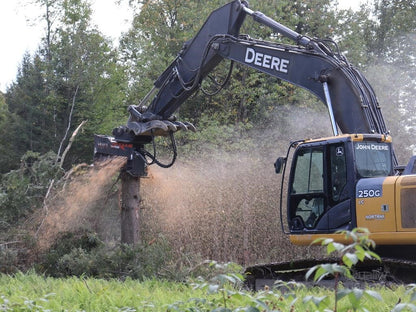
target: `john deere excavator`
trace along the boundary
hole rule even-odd
[[[279,157],[275,164],[275,172],[282,172],[282,191],[287,188],[285,209],[282,193],[280,211],[283,230],[294,244],[307,245],[320,237],[332,237],[341,242],[345,237],[336,231],[361,227],[369,229],[372,238],[383,253],[398,260],[390,269],[414,270],[416,254],[416,157],[412,157],[406,166],[398,166],[392,143],[392,139],[386,126],[375,93],[365,77],[340,54],[334,42],[312,38],[301,35],[259,12],[253,12],[245,1],[235,0],[212,12],[193,40],[186,42],[176,58],[154,83],[154,87],[138,105],[129,107],[130,116],[126,125],[114,129],[112,136],[95,135],[95,155],[115,155],[127,157],[126,171],[136,177],[144,176],[148,165],[155,163],[165,167],[171,166],[177,157],[174,136],[177,130],[196,130],[191,123],[177,121],[173,114],[186,100],[200,88],[202,80],[224,59],[231,60],[230,76],[233,62],[240,63],[308,90],[325,103],[328,109],[333,131],[333,137],[303,140],[291,143],[286,157]],[[239,34],[240,27],[248,15],[257,22],[269,27],[276,32],[294,41],[293,45],[255,39]],[[155,152],[147,152],[146,145],[154,143],[155,136],[167,136],[171,139],[174,152],[172,162],[168,164],[159,163]],[[251,273],[252,285],[259,288],[265,280],[278,278],[279,264],[254,266],[246,270]]]

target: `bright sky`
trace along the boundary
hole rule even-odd
[[[0,34],[1,38],[0,59],[0,91],[5,92],[8,85],[15,80],[18,68],[26,51],[32,53],[38,48],[41,39],[45,34],[45,28],[44,21],[39,18],[43,12],[35,5],[33,0],[0,0]],[[127,31],[131,23],[133,13],[127,5],[128,1],[121,1],[122,5],[117,5],[118,0],[92,0],[93,16],[93,22],[105,36],[112,38],[116,42],[122,32]]]
[[[17,70],[24,54],[27,51],[33,53],[39,45],[41,39],[44,35],[44,25],[40,24],[39,17],[42,13],[33,2],[33,0],[0,0],[0,34],[1,38],[0,59],[0,91],[5,92],[7,87],[16,78]],[[122,6],[116,4],[118,0],[92,0],[93,6],[93,21],[104,35],[111,38],[116,41],[122,32],[126,31],[129,27],[132,16],[132,12],[129,8],[126,1],[122,1]],[[337,0],[342,8],[358,8],[360,3],[364,0]]]

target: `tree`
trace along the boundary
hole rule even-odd
[[[6,102],[10,113],[8,120],[8,140],[13,141],[12,145],[8,144],[7,152],[15,156],[19,156],[14,160],[15,164],[11,167],[16,169],[20,157],[28,150],[35,150],[41,152],[45,152],[50,150],[51,141],[45,140],[45,138],[50,138],[49,130],[51,127],[51,114],[45,105],[45,91],[42,72],[42,63],[39,57],[31,58],[29,54],[25,54],[17,75],[16,82],[11,85],[7,91],[6,96]]]
[[[378,0],[374,2],[373,17],[367,24],[366,35],[368,54],[372,57],[369,70],[374,85],[378,93],[381,104],[385,109],[385,116],[395,138],[396,148],[400,153],[401,161],[405,163],[415,147],[412,138],[416,131],[416,124],[414,100],[416,84],[416,55],[415,51],[416,39],[414,33],[416,29],[416,0],[401,0],[397,1],[387,0]]]
[[[112,46],[90,23],[91,9],[89,3],[83,0],[41,0],[37,2],[45,8],[46,30],[45,38],[34,56],[25,55],[16,82],[7,90],[6,99],[10,112],[13,116],[9,131],[13,131],[17,160],[28,150],[44,153],[52,149],[60,157],[71,133],[83,120],[90,120],[68,156],[66,166],[70,166],[73,162],[91,161],[93,133],[108,133],[124,119],[125,113],[124,103],[127,85],[127,81],[123,68],[118,61],[117,51]]]
[[[15,155],[15,151],[13,143],[12,134],[10,130],[10,125],[12,124],[11,119],[12,117],[8,109],[5,96],[1,91],[0,93],[0,146],[2,151],[0,159],[0,174],[6,172],[10,170],[14,167]]]

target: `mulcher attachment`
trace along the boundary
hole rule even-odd
[[[125,168],[126,172],[135,177],[142,177],[147,175],[147,165],[156,164],[165,168],[172,166],[176,159],[177,154],[175,140],[173,135],[177,130],[191,131],[196,132],[195,127],[190,123],[177,121],[173,116],[167,120],[160,120],[157,115],[147,113],[141,114],[135,106],[130,106],[129,109],[130,116],[126,125],[113,129],[113,136],[97,135],[94,136],[94,160],[98,160],[112,156],[127,157],[127,162]],[[170,137],[173,154],[172,161],[168,164],[164,164],[157,160],[156,155],[156,146],[154,140],[156,136]],[[153,143],[153,153],[148,152],[145,148],[145,144]]]

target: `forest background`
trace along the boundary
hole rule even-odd
[[[23,57],[16,79],[0,97],[0,229],[2,233],[2,246],[10,251],[11,242],[38,247],[38,236],[27,230],[32,226],[39,231],[39,224],[33,225],[33,213],[45,207],[45,195],[61,186],[51,183],[64,177],[81,163],[92,164],[93,134],[111,134],[112,129],[126,123],[128,106],[139,102],[151,88],[154,81],[173,60],[185,41],[193,37],[209,13],[228,1],[170,0],[128,1],[136,11],[130,30],[122,36],[117,46],[91,24],[91,6],[88,0],[36,0],[43,11],[42,20],[45,26],[45,33],[37,51]],[[332,134],[325,106],[305,91],[238,64],[226,89],[212,98],[200,93],[188,100],[177,113],[179,119],[191,122],[199,129],[196,134],[178,133],[178,145],[181,161],[169,172],[153,169],[152,178],[143,182],[143,239],[149,242],[163,234],[177,252],[197,254],[204,258],[245,263],[301,257],[306,251],[294,250],[282,254],[282,247],[289,244],[283,239],[277,214],[279,181],[273,173],[272,165],[277,156],[283,155],[290,140]],[[356,11],[338,9],[334,0],[261,1],[251,0],[249,5],[302,34],[314,37],[334,39],[350,62],[363,71],[375,90],[388,126],[391,131],[400,163],[404,164],[415,151],[414,137],[416,130],[414,97],[416,84],[416,0],[371,0]],[[83,217],[83,221],[65,230],[82,228],[101,241],[114,241],[119,238],[117,212],[110,203],[101,204],[101,210],[95,216],[107,211],[110,224],[96,221],[97,217]],[[260,39],[288,41],[248,18],[241,32]],[[82,124],[70,150],[66,149],[72,132]],[[22,247],[9,262],[15,267],[19,265],[18,254]],[[83,185],[88,189],[97,186]]]

